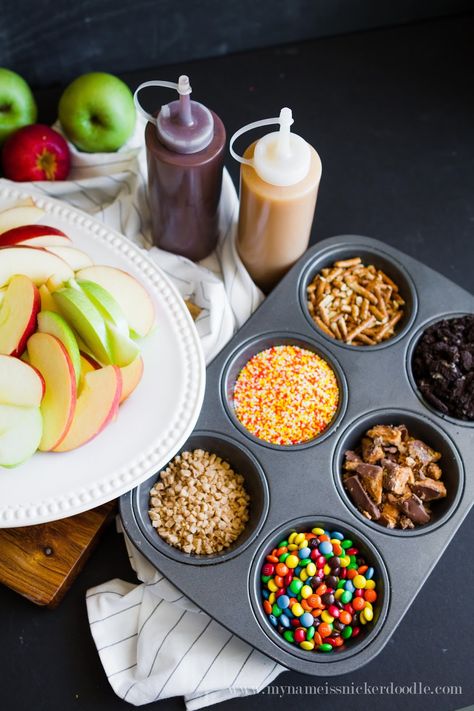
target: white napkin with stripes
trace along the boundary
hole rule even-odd
[[[131,564],[142,584],[135,585],[116,579],[87,591],[87,607],[91,632],[107,677],[117,695],[136,706],[173,696],[183,695],[187,709],[193,710],[234,697],[258,693],[284,669],[233,635],[200,610],[146,561],[124,535]],[[202,309],[196,321],[207,363],[213,358],[261,302],[263,296],[250,278],[238,256],[235,245],[238,199],[229,174],[225,170],[220,208],[220,237],[217,251],[198,264],[151,246],[149,208],[146,192],[146,163],[143,138],[144,124],[139,118],[134,136],[124,148],[113,154],[83,154],[71,147],[72,169],[68,180],[60,182],[37,182],[30,184],[38,191],[61,199],[89,213],[147,249],[185,299],[189,299]]]

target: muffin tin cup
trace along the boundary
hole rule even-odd
[[[214,556],[193,556],[181,552],[162,541],[148,519],[149,492],[159,473],[119,500],[124,529],[136,547],[190,599],[229,630],[283,666],[304,673],[326,677],[354,672],[382,651],[474,502],[474,477],[464,476],[472,460],[472,429],[460,422],[447,420],[427,407],[415,389],[407,365],[416,338],[426,325],[448,313],[474,312],[474,298],[444,277],[392,247],[367,237],[344,235],[320,242],[303,256],[207,368],[205,397],[195,432],[181,450],[201,447],[221,455],[234,469],[246,477],[251,500],[251,520],[241,537],[229,550]],[[269,545],[290,528],[325,522],[351,534],[370,558],[375,560],[382,577],[383,599],[377,623],[361,641],[327,654],[299,651],[278,636],[263,615],[257,582],[259,566]],[[315,351],[333,367],[340,387],[340,406],[332,422],[318,438],[293,446],[278,446],[256,438],[239,423],[233,409],[232,392],[239,370],[254,354],[272,345],[290,343]],[[365,518],[352,503],[342,485],[342,463],[344,450],[355,445],[370,424],[406,424],[409,431],[443,454],[440,464],[448,491],[447,499],[432,502],[433,522],[412,531],[390,530]],[[383,268],[398,284],[406,303],[406,319],[394,337],[376,346],[350,346],[324,335],[310,317],[306,304],[306,287],[316,272],[336,260],[356,256]],[[425,635],[425,630],[411,630],[411,634]]]
[[[247,437],[255,443],[277,450],[289,451],[297,449],[303,449],[321,443],[335,431],[339,425],[347,408],[348,392],[347,380],[340,364],[326,348],[307,336],[292,332],[269,332],[253,338],[239,346],[230,356],[224,368],[221,383],[221,395],[226,412],[233,424],[237,428]],[[291,445],[278,445],[259,438],[254,435],[240,422],[235,413],[233,402],[233,391],[236,380],[241,370],[251,358],[260,352],[269,348],[282,345],[293,345],[311,351],[325,360],[335,373],[339,391],[339,401],[337,409],[333,418],[326,428],[318,436],[300,443]]]
[[[390,604],[390,582],[386,566],[380,553],[367,537],[359,530],[338,519],[322,515],[295,519],[284,524],[272,532],[261,545],[254,559],[249,577],[250,595],[256,620],[268,637],[286,652],[300,659],[317,664],[337,663],[357,654],[370,644],[382,630]],[[261,586],[261,568],[265,558],[281,539],[286,537],[293,531],[297,532],[311,530],[316,525],[328,530],[339,530],[345,534],[363,554],[368,564],[375,567],[378,597],[376,606],[374,602],[374,620],[369,624],[361,627],[361,634],[356,638],[348,640],[343,648],[338,648],[327,654],[315,651],[305,651],[285,641],[270,623],[262,607]]]
[[[416,413],[405,410],[382,409],[365,415],[354,421],[340,436],[333,459],[333,473],[336,486],[344,502],[353,514],[366,526],[392,536],[408,537],[428,534],[445,523],[456,510],[464,489],[464,471],[462,461],[454,443],[442,429],[429,419]],[[429,523],[410,529],[391,529],[368,519],[360,512],[352,501],[343,484],[344,451],[356,449],[366,431],[375,425],[406,425],[409,434],[426,443],[442,455],[440,462],[443,473],[442,479],[446,486],[447,497],[431,502],[432,518]]]
[[[265,521],[269,506],[269,494],[267,481],[261,466],[255,457],[240,443],[225,435],[201,431],[195,431],[179,451],[179,453],[201,449],[216,454],[229,463],[234,471],[244,477],[246,490],[250,497],[249,519],[244,530],[234,543],[219,553],[206,555],[188,554],[169,544],[159,536],[148,515],[150,494],[150,490],[158,478],[156,474],[134,490],[135,509],[138,514],[137,522],[144,536],[157,552],[171,558],[178,563],[189,565],[210,565],[229,560],[242,552],[255,540]]]
[[[408,379],[414,392],[426,409],[430,411],[435,415],[445,421],[460,426],[474,428],[474,421],[469,421],[456,418],[450,415],[445,414],[436,409],[432,404],[428,402],[420,391],[418,387],[413,374],[412,363],[413,356],[417,345],[425,330],[434,324],[444,319],[448,320],[469,315],[467,312],[448,313],[450,312],[438,316],[421,325],[413,335],[408,346],[406,357],[406,370]]]
[[[394,344],[404,337],[411,327],[416,317],[418,306],[418,297],[415,285],[410,275],[400,262],[381,250],[368,249],[366,245],[354,243],[335,246],[319,252],[316,258],[309,262],[306,268],[301,275],[299,285],[299,302],[303,313],[313,329],[327,341],[340,347],[352,350],[373,351],[388,347]],[[399,292],[406,304],[402,307],[405,314],[397,325],[394,336],[375,345],[356,346],[335,338],[331,338],[321,330],[312,318],[308,308],[307,289],[316,275],[324,268],[332,266],[336,261],[348,259],[355,256],[359,256],[365,266],[372,265],[386,273],[399,287]]]

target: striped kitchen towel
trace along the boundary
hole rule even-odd
[[[234,697],[258,693],[284,669],[233,635],[201,611],[146,561],[124,535],[131,563],[141,584],[135,585],[116,579],[87,591],[87,607],[91,632],[107,677],[116,694],[135,706],[182,694],[188,709],[196,709]],[[202,309],[196,321],[207,363],[213,358],[262,301],[262,294],[251,280],[237,254],[235,243],[238,199],[229,174],[225,170],[220,207],[220,238],[216,251],[199,264],[152,247],[148,204],[146,190],[146,163],[143,138],[144,124],[139,118],[135,134],[126,146],[114,154],[83,154],[71,146],[72,168],[68,181],[57,182],[38,182],[30,184],[38,191],[61,199],[89,213],[147,249],[185,299],[189,299]]]
[[[135,586],[120,580],[113,580],[87,592],[87,607],[92,634],[109,681],[117,695],[136,706],[174,696],[183,695],[187,709],[194,710],[235,697],[258,693],[285,669],[241,640],[200,610],[156,570],[125,537],[131,564],[142,584]]]

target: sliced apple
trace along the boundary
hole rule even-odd
[[[4,286],[11,278],[13,275],[22,274],[27,276],[37,285],[44,283],[53,275],[62,281],[66,281],[74,276],[73,272],[69,265],[61,258],[43,249],[32,248],[24,246],[4,247],[0,253],[0,287]]]
[[[100,368],[101,366],[95,361],[84,354],[80,352],[80,357],[81,371],[78,390],[78,397],[80,394],[84,386],[85,381],[85,377],[88,373]]]
[[[42,437],[42,418],[39,407],[20,407],[12,405],[0,404],[0,466],[11,467],[17,466],[32,456],[38,448]]]
[[[142,357],[139,356],[127,366],[121,368],[122,380],[122,391],[120,401],[120,405],[133,392],[141,380],[144,370],[144,365]]]
[[[103,287],[99,284],[86,280],[80,280],[76,283],[84,292],[89,299],[99,311],[106,322],[114,324],[120,332],[127,336],[129,335],[129,326],[126,318],[120,306],[112,295]]]
[[[133,276],[122,270],[107,266],[93,266],[80,270],[76,275],[77,279],[95,282],[107,290],[120,306],[126,318],[130,328],[140,337],[146,336],[153,327],[155,318],[153,304],[146,290]]]
[[[38,315],[38,331],[42,333],[48,333],[59,339],[65,347],[70,357],[76,377],[76,384],[79,383],[81,372],[81,362],[79,348],[74,333],[64,318],[58,313],[50,311],[41,311]]]
[[[39,450],[48,451],[58,446],[63,440],[71,425],[75,411],[77,395],[76,380],[73,366],[67,350],[60,340],[51,334],[43,333],[35,333],[29,338],[27,346],[31,364],[38,369],[44,379],[45,385],[45,392],[41,406],[41,412],[43,419],[43,430]]]
[[[0,212],[0,235],[10,230],[20,226],[33,224],[39,221],[44,216],[44,210],[36,206],[31,199],[30,204],[17,206],[9,208]]]
[[[45,391],[45,382],[41,375],[37,370],[21,360],[12,356],[0,355],[0,404],[12,405],[20,407],[39,407]]]
[[[41,302],[41,311],[50,311],[59,313],[59,310],[57,306],[47,285],[43,284],[39,287],[39,291]]]
[[[93,265],[91,258],[83,251],[70,246],[61,246],[47,245],[46,249],[62,259],[70,266],[74,272],[87,267]]]
[[[122,384],[121,370],[115,366],[107,366],[100,369],[89,372],[85,375],[83,389],[77,400],[76,408],[73,420],[69,430],[60,444],[53,449],[57,452],[63,452],[72,450],[90,441],[101,432],[104,428],[116,415],[120,399]]]
[[[95,357],[102,363],[109,364],[113,362],[109,346],[106,325],[100,313],[83,292],[75,287],[66,287],[53,292],[53,297],[61,313],[70,325],[78,334]]]
[[[36,320],[40,305],[40,296],[37,288],[31,279],[18,273],[11,280],[6,290],[0,309],[0,353],[19,357],[25,348],[27,339],[36,329]]]
[[[119,331],[117,327],[111,323],[107,323],[106,326],[109,347],[111,355],[111,362],[120,367],[126,366],[133,362],[138,356],[140,352],[140,349],[137,343],[128,336]]]
[[[6,293],[7,287],[4,287],[0,289],[0,307],[4,299]]]
[[[45,247],[50,246],[65,246],[71,244],[71,240],[65,233],[58,229],[44,224],[34,224],[32,225],[23,225],[9,230],[0,234],[0,247],[21,244],[29,246]]]

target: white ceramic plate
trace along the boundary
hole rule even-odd
[[[143,342],[144,375],[135,392],[121,405],[117,419],[91,442],[69,453],[37,453],[25,463],[13,469],[0,468],[0,528],[37,524],[73,515],[113,499],[136,486],[165,464],[183,444],[193,429],[201,408],[205,383],[205,365],[198,335],[185,304],[171,283],[144,251],[122,236],[82,212],[56,200],[9,186],[0,188],[0,210],[30,197],[46,212],[40,222],[60,228],[97,263],[122,268],[140,280],[152,298],[156,312],[156,328]]]

